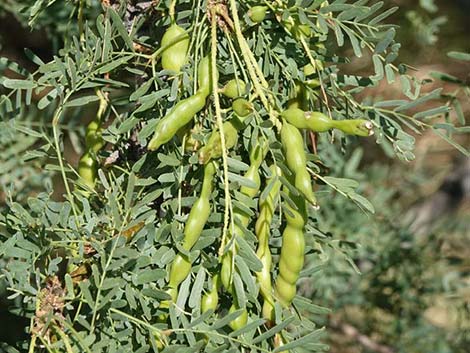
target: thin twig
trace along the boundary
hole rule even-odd
[[[217,124],[219,131],[221,143],[222,157],[223,161],[224,181],[225,208],[224,215],[224,222],[221,245],[219,249],[219,256],[222,256],[227,234],[231,211],[230,202],[230,195],[228,177],[228,161],[226,147],[226,143],[224,133],[223,122],[218,92],[217,71],[216,63],[217,57],[217,21],[215,9],[211,9],[211,56],[212,78],[212,87]]]

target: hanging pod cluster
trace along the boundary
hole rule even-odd
[[[172,303],[176,302],[178,295],[178,287],[187,277],[190,273],[192,264],[188,254],[199,238],[210,214],[210,199],[216,168],[215,162],[204,163],[204,176],[199,197],[193,205],[185,225],[183,241],[180,247],[186,252],[177,254],[170,267],[167,293],[172,299],[161,302],[160,307],[167,308]],[[242,313],[228,324],[234,331],[247,325],[248,313],[245,307],[240,305],[232,284],[234,270],[233,266],[234,258],[237,252],[236,239],[233,239],[233,246],[220,258],[220,272],[213,275],[211,279],[211,284],[207,292],[201,297],[201,311],[216,310],[219,302],[219,292],[223,286],[233,298],[229,313],[242,309]],[[250,154],[250,165],[243,177],[251,182],[252,186],[240,186],[240,192],[250,198],[254,198],[258,194],[261,184],[259,169],[266,155],[267,149],[265,144],[257,144]],[[233,215],[234,219],[234,226],[229,234],[229,240],[235,237],[245,237],[243,228],[247,227],[251,220],[249,215],[239,209],[234,209]],[[266,237],[263,245],[269,250]],[[263,272],[267,271],[271,264],[265,266]]]
[[[363,119],[334,120],[322,113],[309,110],[320,91],[322,63],[312,59],[312,64],[304,65],[304,79],[301,73],[293,83],[292,95],[287,98],[287,110],[279,112],[278,98],[266,91],[260,92],[259,83],[252,76],[260,73],[235,72],[216,92],[212,92],[214,76],[218,80],[218,72],[214,73],[210,56],[204,56],[198,64],[197,77],[197,91],[191,96],[181,100],[157,123],[154,134],[147,146],[151,152],[167,143],[177,134],[184,137],[190,152],[197,156],[198,167],[204,171],[199,196],[192,206],[184,226],[182,244],[170,266],[166,291],[170,299],[160,302],[160,308],[167,309],[179,301],[178,297],[183,295],[181,285],[191,274],[194,262],[210,276],[202,285],[199,310],[204,314],[211,310],[219,314],[241,313],[234,319],[227,323],[232,330],[240,330],[249,323],[249,310],[255,311],[271,325],[279,319],[278,308],[289,309],[297,293],[297,283],[305,261],[305,229],[308,219],[308,211],[319,207],[313,187],[307,160],[306,148],[301,129],[317,133],[337,129],[346,134],[361,136],[373,135],[372,122]],[[236,146],[242,139],[250,161],[242,177],[245,182],[236,190],[231,186],[223,191],[236,195],[237,201],[225,209],[224,220],[229,219],[224,225],[217,255],[208,267],[204,268],[205,256],[195,257],[194,247],[203,232],[212,210],[220,209],[221,202],[212,205],[213,189],[218,169],[218,160]],[[185,30],[173,23],[162,38],[162,67],[177,74],[188,61],[189,36]],[[312,28],[297,15],[282,17],[275,10],[273,14],[283,29],[299,43],[314,36]],[[192,141],[191,130],[200,135],[208,124],[201,123],[191,128],[190,123],[196,114],[205,108],[207,99],[211,93],[215,93],[214,100],[217,122],[205,138],[196,137]],[[243,286],[250,287],[245,278],[251,270],[254,289],[258,285],[261,306],[250,308],[243,292]],[[277,261],[273,264],[271,233],[273,220],[279,222],[282,243]],[[265,6],[253,6],[248,11],[249,25],[253,27],[265,20],[267,12],[273,8]],[[259,125],[259,118],[267,112],[275,124],[277,131],[266,131],[268,124]],[[245,262],[243,251],[251,239],[258,242],[251,250],[251,263]],[[253,120],[247,119],[259,102],[264,106],[262,113],[254,114]],[[248,157],[243,152],[235,157],[241,162]],[[246,235],[253,226],[256,239]],[[240,134],[248,125],[252,135]],[[257,212],[245,206],[241,200],[245,200]],[[238,77],[251,78],[248,84]],[[282,151],[274,151],[280,143]],[[222,137],[225,142],[225,151],[222,147]],[[263,181],[262,170],[267,174]],[[219,308],[219,302],[227,305]],[[281,216],[275,217],[277,209]],[[316,42],[318,48],[324,44]],[[259,196],[263,184],[265,189]],[[225,194],[225,198],[233,196]]]

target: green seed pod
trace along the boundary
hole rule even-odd
[[[234,99],[241,96],[245,94],[246,90],[246,83],[240,79],[236,80],[237,79],[233,79],[229,81],[228,81],[225,86],[221,89],[221,93],[227,97],[233,99]]]
[[[259,208],[260,208],[259,216],[255,226],[255,233],[258,239],[258,248],[256,254],[263,266],[261,271],[256,273],[257,279],[260,286],[260,293],[264,300],[263,311],[263,317],[268,320],[273,320],[274,300],[272,296],[271,272],[272,258],[269,246],[270,229],[273,215],[275,210],[281,185],[280,179],[276,178],[268,182],[266,187],[272,187],[264,200],[260,200]],[[280,168],[274,165],[270,167],[273,176],[280,176],[281,172]],[[272,186],[269,184],[274,183]]]
[[[199,197],[193,205],[185,225],[184,233],[183,248],[189,251],[194,245],[197,242],[211,212],[210,199],[212,189],[213,177],[216,171],[214,163],[209,163],[204,166],[204,178],[201,192]]]
[[[297,258],[298,257],[286,259],[287,258],[281,258],[279,262],[279,271],[284,279],[290,283],[296,283],[300,272],[303,266],[303,257]],[[287,254],[300,252],[303,248],[305,246],[303,237],[299,236],[296,228],[291,227],[290,226],[288,230],[286,227],[285,237],[282,238],[285,240],[286,247],[285,251]]]
[[[310,175],[307,173],[306,158],[302,136],[297,128],[284,120],[281,131],[281,141],[286,159],[287,165],[295,176],[295,186],[314,207],[318,207],[316,199],[312,188]]]
[[[305,197],[312,205],[316,209],[320,206],[318,206],[316,198],[312,189],[312,183],[310,175],[306,169],[298,168],[295,174],[295,186]]]
[[[222,260],[220,276],[221,274],[221,282],[225,289],[230,293],[232,292],[232,261],[233,257],[232,256],[232,252],[228,252],[223,255]]]
[[[178,292],[176,288],[175,288],[172,287],[167,290],[167,294],[168,294],[172,297],[171,302],[176,302],[177,298]],[[161,302],[160,308],[161,307],[165,307],[165,305],[171,303],[168,301],[164,302]],[[167,305],[166,307],[168,307]]]
[[[285,187],[286,194],[293,200],[296,210],[287,203],[285,215],[286,221],[286,226],[282,235],[282,244],[279,265],[279,272],[275,285],[277,297],[283,306],[288,307],[296,295],[296,284],[304,264],[305,241],[304,234],[304,229],[307,219],[307,214],[305,201],[302,196],[295,196]]]
[[[177,288],[180,283],[185,280],[191,269],[191,263],[189,259],[185,255],[181,254],[177,254],[172,264],[170,271],[169,282],[169,286],[173,288]]]
[[[204,108],[205,104],[206,95],[201,92],[199,92],[194,95],[180,101],[174,107],[168,114],[159,121],[155,129],[154,135],[148,145],[148,150],[153,151],[158,149],[162,145],[171,140],[178,130],[190,122],[198,112]]]
[[[354,135],[359,136],[372,136],[374,133],[373,129],[373,125],[370,121],[362,119],[354,119],[350,120],[334,120],[334,126],[346,134]]]
[[[305,225],[307,214],[306,206],[302,195],[296,196],[291,195],[290,198],[294,200],[298,209],[293,211],[289,206],[288,208],[289,212],[284,212],[284,216],[288,225],[294,228],[301,229]]]
[[[108,102],[101,92],[97,90],[97,95],[100,101],[99,107],[96,116],[87,126],[85,138],[85,150],[79,161],[78,169],[78,173],[81,178],[89,188],[93,189],[96,181],[98,169],[98,161],[96,155],[105,144],[105,142],[102,138],[101,133],[101,125],[103,117],[108,107]],[[89,197],[89,193],[84,190],[79,191],[84,195]]]
[[[212,68],[210,56],[206,55],[208,56],[203,57],[199,63],[198,68],[198,92],[202,92],[206,98],[212,91]],[[217,81],[218,79],[218,70],[216,73]]]
[[[209,163],[204,166],[204,175],[202,189],[199,197],[192,207],[184,228],[184,237],[182,247],[189,252],[199,238],[210,214],[210,198],[212,191],[213,178],[216,171],[214,163]],[[169,285],[171,291],[170,295],[177,295],[177,289],[181,282],[185,281],[191,270],[191,263],[187,256],[181,254],[177,254],[170,268]],[[173,301],[177,298],[172,297]]]
[[[303,128],[308,129],[314,132],[325,132],[331,129],[335,128],[340,130],[347,134],[361,136],[370,136],[374,134],[373,129],[373,125],[370,121],[362,119],[342,120],[335,120],[331,119],[323,113],[306,111],[298,108],[289,108],[289,109],[281,113],[281,116],[294,126],[299,129]]]
[[[88,187],[92,189],[94,188],[98,170],[98,163],[94,157],[89,152],[85,152],[87,153],[83,154],[79,161],[78,169],[78,173],[83,181]]]
[[[184,281],[191,270],[191,262],[186,256],[181,254],[177,254],[171,265],[170,270],[169,281],[168,285],[169,287],[165,292],[171,296],[171,300],[165,300],[160,303],[160,308],[168,308],[172,302],[176,302],[178,294],[178,287],[180,283]]]
[[[216,159],[222,157],[222,151],[221,140],[219,131],[214,131],[209,138],[205,146],[202,147],[199,151],[199,162],[202,164],[206,164],[212,159]],[[224,123],[223,125],[225,141],[225,146],[227,150],[235,146],[238,140],[238,131],[232,118],[232,120]]]
[[[276,281],[276,294],[281,303],[284,307],[288,307],[291,303],[296,294],[296,284],[293,284],[288,282],[281,277],[279,275]]]
[[[272,302],[265,300],[262,307],[262,317],[267,320],[271,322],[272,322],[275,320],[275,316],[274,301]]]
[[[240,315],[234,320],[229,323],[229,325],[234,331],[242,328],[246,326],[248,318],[248,313],[246,309],[244,309],[244,310],[241,315]],[[232,305],[229,310],[229,313],[233,313],[240,308],[237,308],[235,304],[232,304]]]
[[[201,300],[201,312],[203,313],[211,309],[214,310],[217,308],[219,298],[218,294],[219,280],[219,276],[217,273],[212,279],[212,285],[210,291],[203,296]]]
[[[266,155],[267,151],[267,144],[261,141],[258,145],[253,148],[250,154],[250,165],[244,176],[247,179],[253,181],[256,186],[255,188],[251,188],[246,186],[241,186],[240,191],[244,194],[252,198],[254,198],[258,192],[261,185],[261,181],[259,173],[259,169]]]
[[[296,108],[291,108],[281,113],[281,116],[285,119],[291,124],[297,128],[303,128],[308,129],[315,132],[325,132],[335,127],[334,121],[322,113],[318,112],[303,111],[302,109]]]
[[[257,254],[263,266],[262,271],[256,273],[258,282],[260,286],[260,291],[262,296],[265,300],[272,301],[272,292],[271,277],[270,273],[272,264],[272,257],[271,252],[266,248],[270,245],[262,244],[264,246],[258,248]]]
[[[218,298],[218,293],[216,291],[205,294],[201,300],[201,312],[203,313],[211,309],[215,311],[216,307],[217,308],[219,297]]]
[[[162,145],[168,142],[180,129],[191,121],[198,112],[204,108],[206,99],[212,89],[211,81],[212,75],[212,70],[209,56],[205,56],[201,61],[198,67],[198,80],[199,88],[195,95],[182,100],[176,104],[174,108],[163,118],[157,124],[154,135],[148,145],[148,150],[152,151],[156,150]]]
[[[85,142],[87,150],[96,153],[103,147],[105,143],[101,135],[101,122],[96,119],[90,122],[87,127],[86,132]]]
[[[188,33],[181,27],[176,24],[173,24],[167,29],[162,38],[161,43],[162,47],[169,46],[162,51],[161,59],[162,63],[162,68],[166,70],[171,70],[176,72],[180,72],[181,68],[187,61],[187,53],[189,46],[190,41]]]
[[[248,15],[251,21],[253,21],[255,23],[259,23],[263,21],[265,19],[268,8],[267,6],[252,6],[248,11]]]
[[[253,107],[251,103],[245,99],[243,98],[239,98],[235,100],[234,100],[232,104],[232,108],[234,111],[238,116],[243,118],[247,116],[253,111]]]

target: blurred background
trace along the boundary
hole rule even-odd
[[[361,193],[372,202],[376,210],[376,216],[368,215],[340,195],[319,195],[322,207],[319,217],[319,229],[335,238],[330,247],[319,255],[322,264],[321,271],[301,283],[302,291],[319,305],[333,309],[329,315],[319,308],[318,321],[328,327],[328,342],[333,353],[380,352],[417,352],[469,352],[470,342],[470,162],[456,149],[434,135],[425,133],[416,137],[416,160],[409,162],[399,161],[373,143],[358,145],[346,158],[339,149],[326,142],[319,146],[333,176],[349,177],[361,181]],[[470,0],[431,1],[385,0],[388,7],[401,6],[388,22],[400,25],[397,41],[402,43],[400,61],[408,64],[420,79],[430,78],[425,91],[442,86],[444,95],[458,93],[460,114],[468,123],[470,114],[470,65],[454,60],[446,54],[451,51],[470,52]],[[27,9],[31,1],[1,0],[0,5],[0,55],[31,67],[23,48],[29,48],[46,62],[61,47],[60,38],[72,30],[65,25],[72,8],[72,1],[53,5],[47,13],[36,19],[34,30],[29,29]],[[50,187],[53,181],[49,172],[17,160],[9,162],[11,154],[22,154],[21,150],[1,149],[14,141],[25,137],[4,125],[0,131],[0,210],[5,207],[5,200],[11,196],[22,202],[39,190]],[[0,286],[0,341],[13,340],[25,323],[17,320],[7,308],[12,304],[6,300],[5,288]],[[385,84],[366,93],[376,99],[400,99],[401,88]],[[357,72],[370,70],[370,60],[362,60],[350,63]],[[469,135],[454,136],[463,147],[470,148]],[[13,181],[16,186],[15,195],[6,194],[4,187]],[[80,123],[69,129],[70,145],[73,145],[74,129],[81,130]],[[73,164],[77,157],[72,148],[67,157]],[[36,143],[32,140],[20,145],[25,148]],[[450,75],[444,81],[436,71]],[[458,80],[467,84],[467,89],[461,89]]]
[[[325,147],[331,154],[328,158],[331,170],[339,176],[361,180],[364,195],[375,205],[376,217],[367,215],[339,195],[321,199],[320,229],[342,239],[332,251],[321,255],[328,263],[313,279],[304,281],[303,289],[312,296],[317,304],[333,308],[328,320],[330,352],[339,353],[378,352],[382,353],[401,352],[470,352],[470,160],[454,148],[431,133],[425,133],[416,137],[415,161],[405,162],[393,159],[382,149],[373,144],[358,146],[349,158],[341,159],[336,149]],[[470,111],[468,88],[470,81],[470,65],[452,59],[447,54],[452,51],[470,52],[470,1],[459,0],[437,1],[385,1],[400,8],[388,22],[401,26],[397,33],[397,41],[402,43],[400,61],[410,65],[419,79],[430,79],[423,91],[430,91],[442,86],[444,96],[460,90],[454,79],[441,81],[437,72],[445,73],[466,83],[467,89],[458,94],[462,114],[468,126]],[[400,87],[385,83],[367,94],[376,99],[402,99]],[[468,134],[454,137],[466,148],[470,148],[470,140]],[[357,70],[371,70],[364,64],[371,61],[362,60],[355,64]]]

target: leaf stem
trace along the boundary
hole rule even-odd
[[[169,7],[169,13],[171,20],[172,23],[175,23],[175,8],[177,0],[172,0]]]
[[[216,118],[220,136],[222,153],[224,177],[224,188],[225,202],[224,221],[221,245],[218,252],[221,257],[223,254],[224,245],[226,241],[228,228],[231,213],[231,202],[228,178],[228,162],[222,115],[221,110],[218,92],[218,82],[216,61],[217,59],[217,20],[215,8],[211,8],[211,55],[212,77],[212,87]]]

